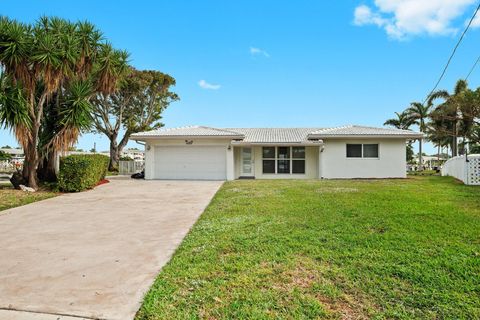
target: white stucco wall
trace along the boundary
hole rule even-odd
[[[324,150],[320,156],[320,176],[327,179],[342,178],[406,178],[406,139],[354,139],[348,140],[324,139]],[[379,159],[357,158],[346,158],[346,144],[356,144],[360,143],[365,144],[379,144]]]
[[[328,179],[341,178],[406,178],[405,139],[354,139],[346,140],[324,139],[324,152],[319,153],[319,146],[306,146],[306,174],[262,174],[262,146],[253,146],[255,179],[311,179],[324,178]],[[239,178],[241,161],[240,154],[241,150],[239,146],[228,148],[231,142],[229,139],[188,139],[193,141],[192,145],[199,146],[224,146],[226,154],[226,178],[230,180]],[[153,139],[146,141],[145,156],[145,179],[155,179],[155,146],[186,146],[185,138],[181,139]],[[346,143],[365,143],[370,144],[379,143],[379,159],[346,158]]]
[[[197,146],[224,146],[226,154],[226,170],[227,170],[226,174],[227,180],[233,180],[235,177],[234,170],[233,147],[228,148],[231,142],[231,139],[204,139],[184,138],[179,139],[152,139],[145,141],[146,145],[145,152],[145,180],[151,180],[156,178],[154,173],[155,171],[155,146],[188,146],[184,140],[190,140],[194,142],[190,145]]]

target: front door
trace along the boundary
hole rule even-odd
[[[250,147],[242,147],[241,156],[241,176],[249,176],[253,177],[254,175],[254,168],[253,155],[252,148]]]

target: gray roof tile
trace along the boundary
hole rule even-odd
[[[167,128],[163,128],[161,129],[133,134],[132,137],[165,137],[188,136],[211,136],[241,138],[244,136],[241,133],[229,131],[224,129],[215,128],[203,126],[185,126],[187,127]]]
[[[390,128],[381,128],[364,126],[352,125],[338,127],[322,129],[315,131],[310,134],[310,138],[325,138],[332,137],[355,136],[381,136],[390,137],[394,136],[403,137],[413,137],[413,138],[422,136],[422,134],[420,133],[408,130],[402,130]]]
[[[422,137],[422,134],[414,131],[385,128],[380,128],[353,125],[331,128],[217,128],[201,126],[193,126],[163,129],[133,134],[132,139],[139,138],[153,138],[157,137],[161,138],[176,137],[224,137],[242,141],[246,143],[297,143],[308,142],[309,139],[320,139],[346,137],[383,137],[416,138]]]
[[[239,132],[245,135],[243,142],[258,143],[298,143],[303,142],[308,140],[308,135],[313,131],[319,130],[321,128],[228,128],[228,130]]]

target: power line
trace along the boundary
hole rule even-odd
[[[473,65],[465,79],[466,82],[476,67],[479,62],[480,62],[480,55]]]
[[[477,14],[480,9],[480,3],[479,3],[474,13],[462,34],[454,48],[438,80],[433,88],[425,99],[423,103],[427,101],[437,88],[444,76],[456,52],[465,35],[470,27]]]

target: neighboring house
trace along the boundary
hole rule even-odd
[[[129,148],[123,150],[121,156],[130,158],[133,160],[141,161],[145,160],[145,152],[136,148]]]
[[[432,155],[430,156],[426,155],[422,157],[423,164],[423,168],[429,170],[437,169],[441,167],[448,159],[448,156],[444,154],[440,154],[442,155]],[[419,159],[418,155],[416,155],[413,160],[413,161],[415,165],[411,167],[414,169],[418,169],[419,165]]]
[[[423,134],[411,131],[360,126],[347,126],[332,128],[228,128],[224,129],[201,126],[177,127],[133,134],[131,140],[145,142],[145,179],[180,179],[231,180],[241,178],[270,179],[367,178],[406,178],[406,141],[422,138]]]
[[[16,161],[22,163],[23,163],[24,159],[24,153],[23,149],[19,148],[0,148],[0,151],[2,151],[11,156],[12,161]]]

